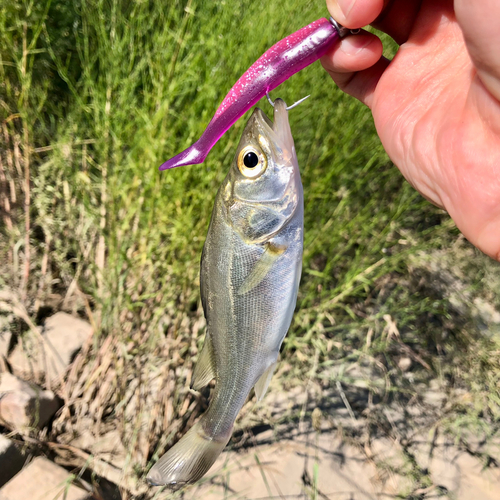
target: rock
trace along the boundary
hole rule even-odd
[[[10,331],[3,331],[5,332],[0,332],[0,357],[2,357],[6,358],[8,354],[8,351],[12,335]]]
[[[40,383],[44,381],[46,386],[51,389],[60,383],[66,371],[77,353],[92,332],[92,326],[87,322],[63,312],[59,312],[47,319],[40,337],[32,333],[28,333],[23,336],[23,342],[16,346],[8,359],[14,373],[22,378],[33,380]]]
[[[85,450],[91,453],[92,458],[88,460],[89,466],[96,474],[116,484],[121,484],[123,480],[123,471],[126,465],[127,451],[122,443],[121,436],[118,430],[114,430],[100,436],[96,437],[87,429],[82,432],[78,437],[69,443],[73,446]]]
[[[52,391],[44,390],[34,384],[30,384],[22,380],[7,372],[0,373],[0,423],[12,429],[22,430],[27,427],[35,427],[42,428],[60,407],[60,402]]]
[[[0,434],[0,487],[6,483],[20,471],[24,465],[25,459],[21,452],[10,439]]]
[[[91,494],[71,483],[74,475],[67,472],[66,470],[43,457],[38,457],[33,461],[4,486],[0,490],[0,500],[46,500],[58,498],[68,500],[86,500],[92,498]]]
[[[423,397],[423,401],[431,406],[440,407],[444,404],[447,399],[447,394],[443,391],[444,388],[438,379],[434,379],[429,382],[429,388],[424,392]]]
[[[473,301],[475,307],[475,311],[476,315],[480,317],[485,323],[487,326],[491,323],[500,324],[500,312],[496,310],[493,305],[478,297]]]
[[[412,359],[407,356],[403,356],[399,359],[398,364],[398,368],[403,372],[407,372],[412,366]]]

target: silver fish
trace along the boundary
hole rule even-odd
[[[201,259],[201,298],[208,326],[205,341],[193,375],[193,389],[199,390],[214,378],[216,382],[209,407],[196,424],[151,469],[147,478],[151,485],[168,485],[176,488],[200,479],[211,467],[230,439],[235,420],[253,387],[258,400],[263,399],[277,362],[280,347],[290,325],[295,307],[302,266],[303,240],[303,190],[285,102],[278,98],[274,104],[274,125],[258,107],[246,125],[230,170],[217,194],[207,237]]]

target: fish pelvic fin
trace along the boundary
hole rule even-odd
[[[216,439],[207,436],[199,421],[164,455],[160,459],[150,470],[146,479],[151,486],[159,486],[166,485],[173,489],[178,489],[184,486],[197,481],[208,471],[229,441],[230,435],[226,438]]]
[[[274,372],[278,362],[274,362],[261,376],[255,385],[254,389],[257,399],[257,401],[261,401],[264,397],[266,393],[268,388]]]
[[[194,370],[191,384],[191,388],[198,391],[208,384],[216,375],[215,364],[215,360],[211,338],[207,329],[207,331],[203,347],[200,354]]]

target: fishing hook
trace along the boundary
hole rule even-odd
[[[289,106],[285,107],[287,111],[292,109],[297,106],[311,96],[309,95],[297,101],[293,104]],[[274,103],[271,98],[268,92],[266,92],[266,96],[269,103],[272,107],[274,107]]]

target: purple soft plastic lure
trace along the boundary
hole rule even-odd
[[[221,104],[199,140],[182,152],[167,161],[160,166],[160,170],[164,170],[190,164],[198,164],[203,162],[213,146],[219,139],[241,116],[261,99],[266,93],[275,88],[294,74],[311,64],[324,55],[330,46],[345,35],[346,29],[336,24],[335,21],[322,18],[304,27],[278,42],[263,54],[239,79],[229,92]]]

